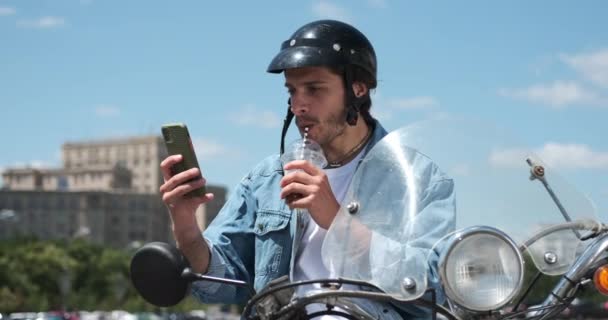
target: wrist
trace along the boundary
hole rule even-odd
[[[177,244],[180,247],[188,246],[191,243],[198,241],[202,238],[202,232],[195,223],[187,226],[186,227],[176,228],[175,223],[173,226],[173,234]]]
[[[339,204],[335,199],[332,204],[326,207],[327,209],[326,214],[323,215],[324,218],[323,221],[319,221],[322,222],[317,224],[322,228],[326,230],[330,227],[338,212],[340,208]]]

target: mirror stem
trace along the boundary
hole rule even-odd
[[[251,297],[255,295],[255,290],[246,282],[239,280],[235,280],[215,277],[199,274],[194,272],[189,268],[185,268],[181,275],[182,278],[191,282],[196,281],[207,281],[226,284],[247,288]]]

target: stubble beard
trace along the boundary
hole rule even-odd
[[[346,122],[346,109],[342,109],[344,110],[339,114],[331,114],[327,121],[321,123],[321,127],[326,128],[326,133],[322,134],[322,138],[318,141],[317,141],[324,150],[325,150],[334,142],[336,138],[343,136],[345,132],[347,123]]]

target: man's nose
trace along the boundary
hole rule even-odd
[[[290,98],[291,104],[291,110],[296,116],[305,114],[308,112],[309,108],[309,103],[300,95],[295,93],[293,94],[292,94]]]

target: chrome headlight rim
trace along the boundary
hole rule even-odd
[[[522,253],[519,249],[519,246],[505,233],[498,229],[487,226],[472,226],[456,231],[450,238],[452,239],[447,250],[440,256],[439,265],[439,274],[442,286],[448,299],[462,308],[471,312],[484,312],[498,310],[502,308],[515,298],[521,291],[523,287],[524,275],[524,261]],[[448,259],[454,250],[460,243],[469,238],[480,234],[484,234],[493,236],[505,242],[516,256],[520,272],[516,284],[515,289],[505,298],[500,302],[484,308],[476,308],[472,306],[468,302],[461,299],[447,279],[448,278],[446,269]]]

